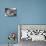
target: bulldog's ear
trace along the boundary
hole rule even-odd
[[[8,12],[6,11],[10,8],[5,8],[5,12]]]
[[[8,39],[10,40],[9,36]]]

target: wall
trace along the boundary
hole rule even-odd
[[[0,44],[4,44],[9,42],[8,41],[7,37],[10,31],[11,32],[16,32],[17,34],[17,24],[46,24],[46,0],[0,0]],[[7,7],[16,7],[17,9],[17,16],[13,17],[5,17],[4,14],[4,9]],[[17,40],[16,41],[17,43]]]

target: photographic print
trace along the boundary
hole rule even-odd
[[[26,46],[26,45],[30,46],[35,43],[36,44],[38,44],[38,42],[41,46],[40,42],[41,43],[46,42],[46,25],[37,25],[25,24],[19,24],[18,27],[18,40],[20,44],[20,46]]]
[[[16,16],[16,8],[5,8],[5,16]]]

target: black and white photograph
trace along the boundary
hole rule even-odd
[[[5,8],[5,16],[16,16],[16,8]]]

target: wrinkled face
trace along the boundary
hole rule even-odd
[[[16,36],[15,34],[10,34],[8,37],[9,40],[13,40],[11,39],[15,40]]]
[[[11,16],[17,15],[16,14],[16,10],[15,10],[9,8],[5,9],[5,11],[6,15]]]

